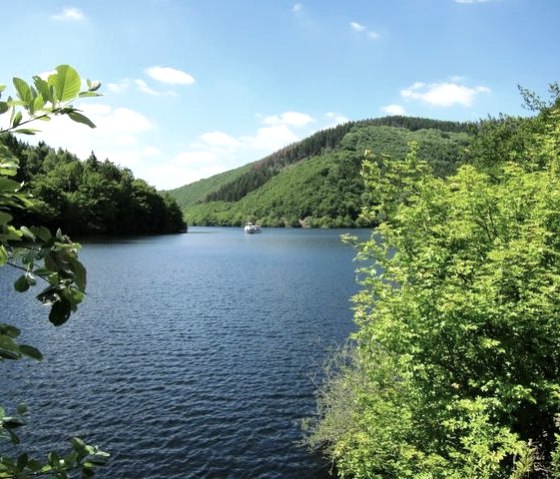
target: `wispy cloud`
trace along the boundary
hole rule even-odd
[[[358,32],[361,32],[366,30],[366,27],[363,25],[357,22],[351,22],[350,25],[350,27],[354,30]]]
[[[204,144],[220,147],[236,147],[240,146],[240,141],[228,134],[220,131],[213,131],[202,134],[200,138]]]
[[[120,93],[125,91],[129,88],[130,82],[130,80],[126,79],[119,82],[115,82],[109,83],[107,84],[107,88],[110,92],[115,93]]]
[[[76,8],[72,7],[65,7],[61,12],[50,16],[51,18],[58,21],[81,21],[85,19],[83,12]]]
[[[401,116],[406,114],[405,108],[403,106],[396,104],[392,104],[381,107],[381,111],[383,112],[390,115],[399,115]]]
[[[283,124],[289,126],[293,126],[297,127],[304,126],[314,121],[310,115],[304,113],[296,112],[285,112],[280,115],[276,115],[268,116],[264,118],[263,122],[268,125],[279,125]]]
[[[148,76],[155,80],[166,84],[177,85],[189,85],[195,83],[195,78],[190,74],[180,70],[169,67],[152,66],[146,69],[145,72]]]
[[[370,30],[364,25],[358,22],[354,21],[349,23],[350,27],[353,31],[361,33],[372,39],[376,39],[380,38],[380,34],[376,31]]]
[[[297,3],[293,5],[292,10],[296,14],[302,11],[303,9],[303,5],[301,3]]]
[[[329,126],[335,126],[337,125],[346,123],[350,121],[349,118],[346,117],[337,113],[331,112],[327,112],[325,115],[329,123]]]
[[[469,87],[458,83],[448,82],[434,83],[428,84],[421,82],[416,82],[411,86],[401,91],[402,98],[409,100],[417,100],[433,106],[444,107],[449,107],[459,105],[467,107],[471,106],[478,95],[482,93],[488,93],[492,90],[484,86]]]
[[[176,94],[174,91],[170,90],[161,91],[151,88],[144,80],[140,79],[136,79],[134,82],[138,90],[138,91],[154,96],[175,96]]]

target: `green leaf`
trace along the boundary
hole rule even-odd
[[[13,83],[16,89],[17,94],[19,98],[29,106],[33,102],[33,97],[31,89],[29,85],[23,80],[19,78],[15,77],[13,79]]]
[[[4,114],[5,113],[9,110],[9,105],[6,103],[8,102],[0,101],[0,114]]]
[[[7,263],[8,259],[8,255],[4,245],[0,245],[0,267],[5,265]]]
[[[20,187],[21,186],[18,182],[5,178],[0,177],[0,193],[3,192],[12,192],[10,193],[17,191]]]
[[[6,225],[11,222],[12,218],[13,219],[12,215],[6,212],[0,210],[0,225]]]
[[[54,104],[53,90],[47,81],[38,76],[34,76],[33,79],[36,88],[38,92],[40,97],[44,98],[44,101],[48,101]]]
[[[28,453],[24,453],[20,454],[17,460],[17,467],[19,471],[23,471],[27,466],[29,461],[29,457]]]
[[[4,417],[2,420],[2,426],[7,429],[15,429],[19,427],[23,426],[27,423],[24,419],[16,417],[11,416],[9,417]]]
[[[36,348],[32,346],[28,345],[19,345],[19,350],[21,354],[36,360],[40,362],[43,358],[42,353]]]
[[[42,241],[47,242],[52,238],[52,237],[51,233],[49,229],[43,226],[32,226],[30,229],[33,235],[34,235]]]
[[[37,129],[25,128],[21,128],[19,129],[14,130],[14,133],[29,135],[34,135],[39,132],[41,131]]]
[[[18,346],[14,339],[8,336],[4,335],[0,335],[0,357],[7,359],[19,359]]]
[[[9,324],[4,323],[0,323],[0,335],[7,336],[11,338],[15,338],[19,336],[21,332],[18,328]]]
[[[92,91],[86,91],[84,92],[80,92],[79,95],[80,98],[93,97],[98,97],[103,96],[102,94]]]
[[[10,152],[6,150],[4,146],[0,144],[0,175],[9,176],[14,176],[17,174],[17,170],[19,166],[19,161],[17,158],[10,156]]]
[[[24,292],[30,289],[30,285],[27,279],[26,275],[21,275],[14,283],[14,287],[16,291],[20,292]]]
[[[74,258],[70,260],[72,270],[75,276],[74,280],[76,284],[81,291],[85,291],[87,280],[87,273],[86,269],[81,262]]]
[[[69,318],[71,314],[72,310],[72,305],[67,299],[63,298],[52,304],[51,309],[49,316],[49,320],[54,326],[59,326],[65,323]]]
[[[76,98],[80,90],[81,79],[77,71],[68,65],[59,65],[56,69],[57,73],[49,76],[48,80],[48,84],[54,87],[56,99],[61,102],[66,102]]]
[[[69,112],[68,111],[68,115],[73,121],[84,124],[90,127],[91,128],[96,128],[96,125],[88,118],[82,114],[74,110]]]
[[[94,92],[98,90],[101,86],[101,82],[97,81],[93,81],[89,79],[87,79],[86,82],[88,87],[88,91],[90,92]]]
[[[18,126],[21,123],[22,119],[22,115],[21,111],[17,111],[14,116],[12,120],[12,127],[14,128]]]
[[[37,112],[43,110],[43,109],[45,105],[45,100],[42,94],[38,94],[35,98],[33,102],[33,111]]]
[[[29,228],[25,226],[21,226],[20,229],[24,236],[25,237],[33,241],[37,240],[35,235]],[[1,219],[0,217],[0,221],[1,223]]]

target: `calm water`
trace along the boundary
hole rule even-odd
[[[48,324],[46,312],[30,295],[11,293],[12,272],[4,268],[0,275],[3,320],[22,326],[25,341],[38,346],[46,357],[43,362],[0,363],[0,404],[7,406],[26,401],[32,413],[32,424],[23,435],[23,440],[64,450],[67,438],[76,434],[112,453],[111,466],[100,470],[99,478],[329,478],[329,465],[299,446],[301,419],[314,413],[314,381],[330,348],[343,342],[352,329],[350,297],[356,291],[354,249],[339,242],[342,230],[303,230],[265,229],[261,235],[245,236],[240,228],[194,228],[186,235],[86,243],[80,256],[88,269],[89,297],[67,324],[57,329]]]

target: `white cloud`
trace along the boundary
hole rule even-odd
[[[51,18],[55,20],[62,21],[81,21],[85,19],[83,12],[76,8],[70,7],[65,7],[60,13],[52,15]]]
[[[269,116],[264,118],[263,122],[268,125],[287,125],[291,126],[298,127],[304,126],[314,121],[310,115],[304,113],[296,112],[285,112],[280,115],[275,115]]]
[[[195,83],[194,77],[187,73],[173,68],[167,67],[154,66],[146,69],[145,72],[148,76],[155,80],[166,84],[179,85],[189,85]]]
[[[152,122],[144,115],[136,111],[126,108],[113,108],[104,104],[82,104],[80,110],[97,125],[94,130],[64,117],[59,117],[50,122],[39,125],[41,132],[32,138],[37,141],[42,139],[55,148],[61,147],[70,151],[81,158],[86,158],[93,149],[99,158],[107,158],[118,164],[129,166],[137,161],[143,155],[142,150],[136,151],[136,145],[140,144],[140,135],[155,128]]]
[[[185,151],[181,152],[173,159],[176,164],[184,165],[215,162],[218,160],[218,156],[215,152],[209,151],[202,150],[198,151]]]
[[[361,32],[366,30],[366,27],[363,25],[357,22],[351,22],[350,25],[352,29],[356,31]]]
[[[421,82],[417,82],[410,87],[401,91],[401,96],[408,100],[418,100],[433,106],[446,107],[457,105],[461,105],[466,107],[471,106],[477,96],[482,93],[489,93],[490,89],[483,86],[470,87],[457,83],[448,82],[427,84]]]
[[[297,3],[293,5],[292,10],[295,13],[301,12],[303,9],[303,5],[301,3]]]
[[[396,104],[391,104],[385,106],[381,108],[381,111],[390,115],[399,115],[401,116],[406,114],[405,108],[400,105]]]
[[[157,91],[148,86],[146,82],[144,80],[140,79],[136,79],[135,82],[137,88],[140,92],[155,96],[157,96],[161,94]]]
[[[353,31],[359,32],[366,35],[367,37],[372,39],[376,39],[380,38],[380,34],[377,32],[370,30],[364,25],[360,23],[356,22],[350,22],[350,26]]]
[[[211,132],[205,133],[200,137],[205,144],[220,147],[235,147],[239,146],[239,141],[226,133],[218,131]]]
[[[143,147],[142,154],[147,157],[160,156],[162,153],[160,149],[156,147],[152,146],[148,146],[144,148]]]
[[[300,138],[293,132],[292,132],[287,124],[278,124],[270,126],[259,128],[254,136],[243,136],[240,139],[244,148],[248,148],[254,150],[265,150],[270,153],[298,140]]]
[[[120,93],[125,91],[129,88],[130,82],[128,79],[126,79],[119,82],[108,83],[107,88],[110,92],[115,93]]]
[[[342,115],[335,113],[331,112],[327,112],[325,115],[329,122],[331,127],[337,125],[346,123],[350,121],[348,118]]]
[[[150,179],[150,183],[157,185],[157,188],[167,190],[177,188],[177,187],[192,183],[201,179],[210,177],[228,170],[229,168],[219,164],[198,164],[196,168],[174,163],[167,163],[154,166],[148,166],[145,170],[145,176]]]

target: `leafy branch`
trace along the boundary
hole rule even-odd
[[[19,161],[5,145],[0,145],[0,267],[7,265],[23,272],[14,283],[14,289],[19,292],[26,292],[37,283],[36,279],[40,278],[48,285],[35,296],[40,302],[50,307],[49,320],[55,327],[64,324],[84,298],[87,281],[85,268],[78,258],[79,244],[73,242],[59,230],[54,235],[44,226],[13,225],[12,210],[33,210],[36,201],[22,190],[23,185],[13,179],[19,167]],[[0,100],[0,115],[9,114],[9,127],[0,129],[0,133],[35,134],[38,130],[30,128],[21,128],[35,121],[48,121],[54,116],[66,116],[76,122],[95,128],[95,124],[72,105],[76,99],[99,96],[100,83],[87,80],[85,90],[81,91],[82,81],[77,71],[67,65],[61,65],[45,79],[34,75],[32,85],[17,77],[13,81],[17,98],[8,97],[6,101]],[[18,479],[45,475],[61,479],[67,479],[73,471],[79,471],[82,477],[93,477],[95,467],[106,464],[109,455],[77,438],[71,438],[72,451],[64,457],[55,452],[49,453],[46,461],[33,460],[26,451],[16,458],[0,455],[0,479]],[[42,354],[37,348],[18,342],[21,331],[13,325],[0,323],[0,361],[27,358],[42,360]],[[27,407],[20,405],[15,415],[8,416],[0,406],[0,439],[7,439],[16,446],[20,441],[17,430],[26,424]],[[7,87],[0,84],[0,97]]]

